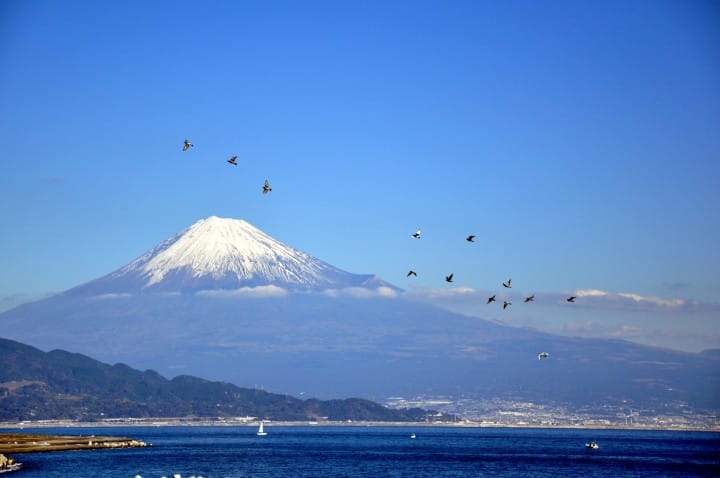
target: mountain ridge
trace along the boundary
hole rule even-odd
[[[283,420],[315,420],[325,418],[332,420],[414,421],[424,418],[428,412],[421,409],[391,409],[362,398],[323,401],[314,398],[303,400],[262,390],[242,388],[226,382],[211,381],[188,375],[179,375],[169,380],[153,370],[140,371],[120,363],[109,365],[80,354],[57,349],[48,352],[11,340],[0,338],[0,420],[19,420],[72,419],[90,421],[106,418],[195,417],[221,417],[254,416],[262,419]]]

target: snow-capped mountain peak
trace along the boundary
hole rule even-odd
[[[157,291],[172,292],[224,289],[273,285],[289,290],[318,290],[350,287],[388,285],[375,276],[351,274],[280,242],[243,220],[211,216],[197,222],[185,230],[164,241],[140,257],[118,270],[104,277],[71,290],[72,292],[109,293],[131,293]]]
[[[166,241],[145,255],[125,267],[121,271],[141,270],[148,278],[147,287],[161,282],[171,272],[186,268],[193,277],[208,276],[220,280],[230,274],[246,280],[265,278],[270,282],[277,280],[300,282],[317,279],[324,266],[306,254],[284,245],[243,220],[221,218],[213,216],[197,222],[185,231]]]

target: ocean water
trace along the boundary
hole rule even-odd
[[[22,454],[13,456],[24,464],[23,470],[10,474],[19,478],[116,477],[170,478],[175,474],[208,478],[261,477],[305,477],[309,478],[338,477],[553,477],[720,477],[720,434],[703,432],[439,427],[331,427],[315,426],[289,427],[266,425],[267,437],[257,437],[253,427],[128,427],[23,429],[24,432],[75,435],[125,436],[152,443],[148,448]],[[586,449],[585,442],[596,439],[601,447],[596,450]],[[1,429],[0,434],[19,430]],[[414,431],[416,439],[409,438]]]

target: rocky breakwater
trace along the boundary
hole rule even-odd
[[[7,454],[29,453],[72,450],[91,449],[128,448],[143,447],[148,446],[145,442],[126,437],[86,436],[61,436],[34,434],[0,434],[0,453]]]
[[[12,458],[6,456],[6,454],[15,454],[74,450],[130,448],[143,447],[148,446],[145,442],[126,437],[84,436],[60,436],[37,434],[22,434],[0,434],[0,472],[10,471],[18,469],[22,466]]]

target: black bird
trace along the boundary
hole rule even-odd
[[[237,157],[238,156],[232,156],[227,162],[233,165],[236,165],[237,167],[237,161],[236,163]]]
[[[510,305],[511,305],[513,304],[509,301],[504,301],[503,305],[503,309],[505,309]]]
[[[507,282],[503,282],[502,285],[506,288],[511,288],[511,279],[508,279]]]
[[[449,283],[453,282],[453,273],[449,274],[451,275],[446,276],[445,280]]]
[[[272,189],[269,184],[268,180],[265,180],[264,185],[262,190],[262,194],[266,194],[271,191],[272,191]]]
[[[576,296],[572,296],[568,298],[565,300],[568,302],[574,302],[577,297]]]
[[[412,276],[416,276],[417,278],[417,274],[414,270],[410,270],[407,274],[407,277],[410,277],[412,274]]]
[[[421,234],[421,229],[419,229],[411,236],[414,238],[420,238]]]
[[[494,295],[490,297],[487,300],[487,304],[491,304],[490,303],[495,301],[496,300],[496,296]]]
[[[182,151],[185,151],[191,147],[195,146],[193,145],[195,144],[190,143],[190,141],[186,139],[184,142],[184,145]]]
[[[474,238],[477,236],[473,235],[469,235],[466,239],[466,241],[470,242],[474,242]]]
[[[525,303],[529,302],[534,301],[535,297],[536,296],[533,295],[526,297],[524,301]]]
[[[549,355],[550,354],[546,352],[542,352],[537,356],[538,358],[538,360],[540,360],[548,357]]]

